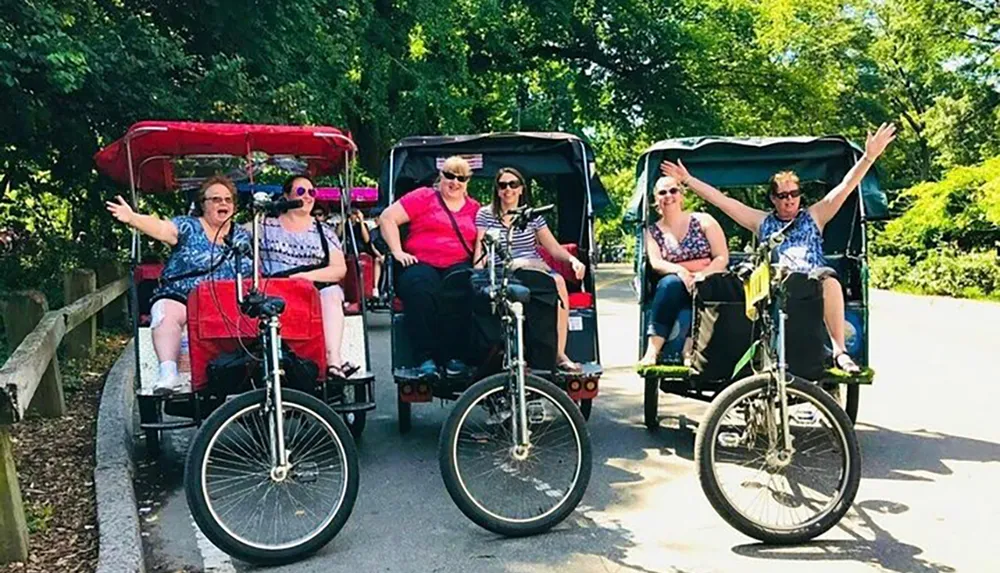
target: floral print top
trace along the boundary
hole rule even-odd
[[[705,258],[711,258],[711,248],[707,237],[697,217],[691,215],[688,230],[684,237],[679,242],[671,235],[665,234],[655,222],[650,228],[652,236],[660,248],[660,253],[664,260],[672,263],[676,263]]]
[[[802,210],[796,215],[795,222],[785,233],[785,239],[775,250],[777,263],[785,265],[793,272],[808,272],[816,268],[828,265],[824,255],[822,234],[815,221],[807,210]],[[778,231],[788,223],[777,218],[776,214],[772,212],[766,216],[759,226],[759,237],[762,241],[772,234]]]

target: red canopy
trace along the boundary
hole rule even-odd
[[[119,183],[128,185],[130,181],[128,148],[130,147],[137,188],[150,192],[175,189],[177,185],[172,160],[187,156],[208,155],[246,157],[249,152],[259,152],[274,156],[296,156],[307,161],[309,175],[314,176],[336,174],[343,166],[345,152],[356,150],[350,136],[333,127],[319,126],[308,127],[296,126],[155,121],[145,121],[134,124],[123,137],[98,152],[94,157],[99,170]]]

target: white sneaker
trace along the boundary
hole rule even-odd
[[[176,375],[169,375],[165,376],[161,376],[152,384],[152,393],[159,396],[172,394],[179,390],[179,377]]]

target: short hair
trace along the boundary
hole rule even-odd
[[[441,171],[448,171],[457,175],[472,175],[472,168],[466,159],[457,155],[446,158],[441,167]]]
[[[797,174],[793,171],[782,171],[772,175],[769,181],[770,187],[770,194],[775,195],[778,191],[779,185],[783,183],[792,183],[799,184],[800,180]]]
[[[216,174],[203,181],[197,193],[194,208],[194,215],[199,217],[204,215],[203,203],[206,199],[207,190],[214,185],[222,185],[228,190],[235,205],[237,198],[237,192],[236,187],[232,180],[228,177],[220,174]]]

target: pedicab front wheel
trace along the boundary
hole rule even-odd
[[[528,419],[529,445],[525,447],[515,445],[513,430],[516,418],[510,375],[505,372],[488,377],[475,384],[462,394],[442,430],[439,445],[439,463],[446,487],[454,502],[465,515],[483,528],[505,536],[526,536],[546,531],[565,519],[579,503],[588,485],[591,473],[592,455],[590,437],[581,412],[565,392],[556,385],[531,374],[525,377],[526,410]]]
[[[828,393],[816,385],[795,377],[787,383],[788,425],[792,448],[786,451],[774,374],[768,373],[748,377],[734,383],[713,400],[697,433],[695,447],[696,463],[702,488],[715,511],[737,530],[762,542],[780,544],[800,543],[817,537],[837,524],[849,510],[858,490],[861,473],[861,458],[857,438],[848,416]]]
[[[358,493],[359,471],[354,441],[340,416],[320,400],[304,393],[288,389],[283,390],[284,437],[288,458],[288,468],[277,468],[271,460],[274,422],[273,408],[266,401],[266,389],[258,389],[230,399],[210,415],[193,439],[185,470],[185,486],[188,503],[196,523],[210,541],[228,554],[250,563],[275,564],[291,562],[311,554],[326,545],[343,527],[351,513]]]

